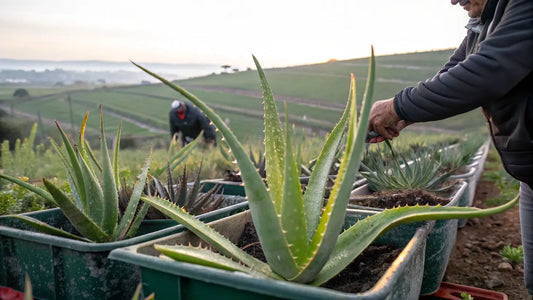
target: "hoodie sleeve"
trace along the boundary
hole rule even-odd
[[[395,110],[401,119],[414,122],[420,122],[438,120],[463,113],[500,98],[507,93],[532,71],[533,65],[533,0],[509,0],[498,24],[485,40],[478,45],[478,51],[466,57],[463,61],[455,63],[451,61],[443,67],[442,71],[432,78],[420,83],[415,87],[406,88],[396,95],[394,100]]]

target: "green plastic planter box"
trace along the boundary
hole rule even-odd
[[[236,208],[238,212],[239,211],[245,210],[238,207],[243,207],[242,205],[234,207],[227,209],[229,207],[245,202],[246,198],[242,196],[230,195],[224,195],[224,199],[217,210],[199,216],[204,222],[208,222],[225,217],[230,215],[230,212],[234,213]],[[141,229],[140,227],[136,235],[140,235],[153,232],[174,226],[179,225],[179,223],[171,219],[151,219],[149,220],[144,220]]]
[[[461,180],[466,181],[467,185],[466,189],[462,195],[459,200],[458,206],[465,207],[469,207],[473,205],[476,189],[477,183],[475,179],[476,169],[476,165],[470,165],[467,172],[460,174],[453,175],[449,178],[452,180]],[[463,227],[466,223],[468,219],[458,219],[458,227]]]
[[[422,295],[430,294],[438,290],[440,283],[444,276],[449,259],[455,243],[457,233],[458,219],[431,221],[427,222],[433,227],[428,235],[425,252],[424,275],[421,291]],[[467,188],[467,183],[461,180],[456,186],[450,196],[450,202],[446,205],[451,206],[457,206]],[[413,233],[426,222],[415,223],[400,225],[399,228],[404,231]],[[367,185],[358,188],[352,191],[352,195],[363,195],[371,193]],[[355,205],[349,205],[349,208],[358,209],[364,209],[377,211],[381,211],[384,209],[359,206]]]
[[[210,190],[215,186],[220,186],[221,188],[220,193],[224,193],[222,194],[227,195],[245,196],[244,185],[240,182],[228,181],[220,179],[210,179],[206,180],[202,180],[200,184],[203,185],[201,192],[206,192]]]
[[[109,259],[130,263],[141,267],[143,290],[144,295],[155,293],[156,299],[252,299],[256,300],[267,299],[418,299],[421,285],[424,259],[425,243],[429,228],[427,224],[421,227],[414,233],[407,233],[396,230],[385,235],[397,235],[410,236],[397,244],[405,247],[400,255],[373,288],[365,292],[354,294],[341,292],[329,289],[301,284],[268,279],[257,278],[240,272],[232,272],[198,265],[159,258],[159,253],[153,248],[153,244],[197,243],[199,238],[187,231],[144,243],[113,250],[110,255]],[[242,233],[245,224],[251,220],[250,213],[246,211],[211,223],[212,227],[236,242]],[[375,213],[367,211],[348,210],[346,220],[346,227],[362,218]]]
[[[138,267],[118,261],[110,260],[106,258],[111,250],[143,242],[179,232],[185,229],[180,225],[174,226],[149,233],[141,234],[133,238],[120,241],[104,243],[90,243],[78,241],[36,232],[18,219],[3,217],[0,221],[0,285],[20,290],[24,289],[24,274],[28,273],[32,282],[33,294],[37,299],[130,299],[140,281],[140,271]],[[60,209],[50,209],[26,214],[54,226],[59,226],[68,231],[77,233]],[[198,218],[210,220],[226,216],[238,211],[242,211],[248,203],[242,203],[200,216]]]

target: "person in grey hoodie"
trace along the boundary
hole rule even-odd
[[[181,137],[182,145],[185,145],[193,141],[200,133],[203,130],[204,143],[209,144],[216,145],[216,133],[214,125],[211,122],[199,109],[192,104],[177,100],[174,100],[171,105],[171,109],[169,113],[170,134],[171,134],[172,139],[176,134],[181,133]]]
[[[502,160],[504,167],[509,174],[520,181],[520,216],[522,240],[524,252],[524,274],[526,286],[529,294],[533,296],[533,71],[533,0],[451,0],[452,5],[459,4],[468,12],[470,19],[467,25],[467,35],[448,61],[437,74],[414,87],[407,87],[392,98],[375,102],[370,113],[369,129],[380,134],[369,142],[379,142],[397,137],[402,129],[412,123],[439,120],[481,107],[494,145]]]

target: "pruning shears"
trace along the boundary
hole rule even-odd
[[[376,138],[380,136],[379,133],[375,132],[376,131],[369,130],[367,133],[365,140],[365,148],[367,152],[371,143],[370,142],[371,139]]]

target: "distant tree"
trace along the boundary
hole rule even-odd
[[[223,68],[225,73],[227,73],[227,70],[232,67],[229,65],[222,65],[221,68]]]
[[[106,84],[106,80],[101,78],[97,80],[97,83],[100,84],[105,85]]]
[[[238,68],[233,68],[232,70],[234,73],[238,73],[239,71],[239,69]]]
[[[142,80],[141,83],[141,85],[150,85],[150,81],[146,80]]]
[[[26,89],[22,88],[18,88],[20,89],[16,89],[13,94],[13,97],[22,98],[30,96],[29,95],[29,93]]]

